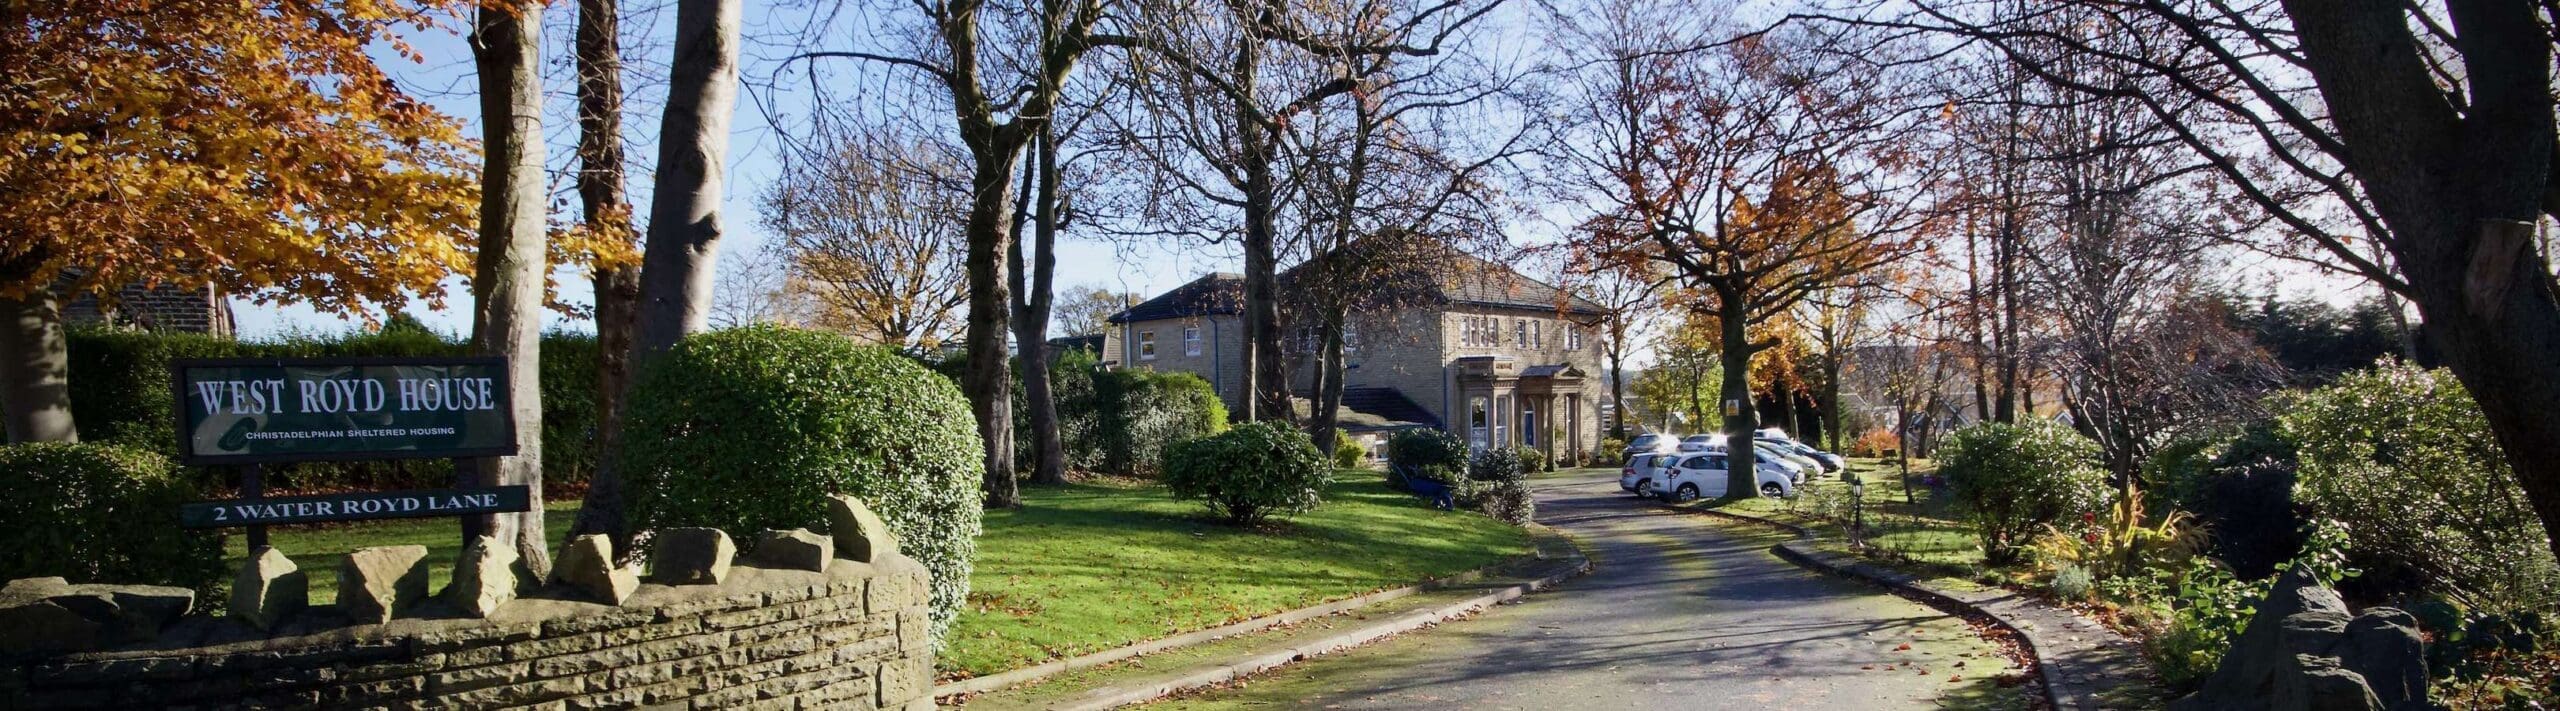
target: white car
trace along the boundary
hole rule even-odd
[[[1727,495],[1728,457],[1719,453],[1681,454],[1675,463],[1651,481],[1651,490],[1656,497],[1669,502],[1684,502],[1707,498],[1720,498]],[[1792,496],[1795,492],[1794,475],[1775,463],[1763,460],[1755,469],[1760,494],[1764,496]]]
[[[1629,458],[1642,453],[1657,453],[1669,451],[1679,439],[1676,435],[1661,433],[1643,433],[1630,440],[1621,454]]]
[[[1811,474],[1818,473],[1818,461],[1795,453],[1785,442],[1772,441],[1755,436],[1753,441],[1758,465],[1764,468],[1775,467],[1785,472],[1795,485],[1804,483]],[[1692,436],[1682,441],[1679,447],[1680,453],[1726,453],[1730,438],[1722,434],[1702,434]]]
[[[1685,453],[1713,451],[1721,451],[1724,446],[1727,436],[1720,434],[1697,434],[1680,440],[1677,446],[1677,451]]]
[[[1641,496],[1651,496],[1650,483],[1678,459],[1679,455],[1673,454],[1641,453],[1629,457],[1622,468],[1621,485],[1623,490]]]

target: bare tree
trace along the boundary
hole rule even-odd
[[[1625,395],[1627,357],[1635,346],[1635,337],[1652,312],[1661,306],[1656,285],[1665,280],[1649,271],[1654,265],[1567,260],[1564,285],[1600,306],[1604,313],[1599,323],[1600,345],[1610,373],[1610,394],[1612,405],[1611,437],[1623,440],[1628,438]]]
[[[2553,180],[2556,140],[2552,75],[2554,5],[2533,0],[2467,0],[2419,5],[2381,0],[2312,0],[2187,4],[2078,0],[2037,6],[2083,13],[2102,35],[2139,34],[2146,40],[2133,51],[2090,42],[2090,34],[2058,32],[2035,13],[2005,13],[1986,0],[1925,0],[1878,8],[1819,13],[1817,19],[1925,33],[1983,45],[2037,76],[2085,96],[2124,97],[2163,123],[2192,154],[2277,224],[2275,250],[2365,278],[2414,302],[2425,322],[2424,332],[2475,397],[2560,554],[2560,417],[2560,321],[2560,280],[2532,251],[2534,222],[2560,213],[2560,183]],[[2063,60],[2089,61],[2102,71],[2082,73],[2056,69]],[[2356,247],[2365,239],[2383,246],[2388,262]]]
[[[774,246],[790,276],[787,288],[804,292],[813,303],[813,324],[848,332],[855,339],[914,352],[937,347],[957,332],[966,292],[961,227],[967,196],[947,186],[959,167],[933,147],[886,131],[867,131],[834,139],[814,163],[790,163],[762,198],[762,221],[777,236]]]
[[[487,4],[477,8],[471,39],[480,88],[484,157],[479,248],[473,285],[475,296],[472,349],[475,353],[506,358],[517,451],[513,456],[476,459],[470,463],[472,481],[479,486],[521,485],[531,488],[532,504],[527,512],[473,516],[468,527],[515,548],[520,559],[537,578],[547,575],[550,563],[541,498],[541,392],[539,384],[539,340],[547,274],[546,214],[541,123],[542,97],[539,75],[542,3],[529,1],[510,5]]]
[[[1142,301],[1136,293],[1114,291],[1103,287],[1083,287],[1069,290],[1060,296],[1053,308],[1056,330],[1067,336],[1088,336],[1102,334],[1108,327],[1108,318]]]
[[[1584,259],[1658,265],[1716,315],[1723,366],[1724,429],[1733,442],[1729,492],[1737,497],[1754,492],[1752,357],[1781,343],[1752,333],[1753,326],[1789,312],[1809,294],[1845,283],[1918,250],[1919,189],[1931,177],[1904,153],[1927,125],[1910,114],[1914,100],[1894,93],[1903,82],[1880,78],[1877,58],[1834,52],[1839,39],[1820,33],[1763,33],[1726,37],[1688,23],[1694,6],[1623,0],[1555,20],[1579,67],[1575,111],[1585,130],[1564,150],[1585,192],[1602,200],[1602,212],[1583,224],[1577,246]]]

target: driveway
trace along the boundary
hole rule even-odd
[[[1861,585],[1801,569],[1767,552],[1778,537],[1757,527],[1669,510],[1619,491],[1613,471],[1588,471],[1534,481],[1541,521],[1570,535],[1595,561],[1590,575],[1474,617],[1340,654],[1318,658],[1230,688],[1162,702],[1161,708],[1468,709],[1638,709],[1785,708],[1789,709],[1996,708],[2024,706],[2023,691],[1993,683],[2007,663],[1963,622],[1932,609]]]

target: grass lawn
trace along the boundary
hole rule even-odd
[[[1896,460],[1852,458],[1848,467],[1866,480],[1865,511],[1869,546],[1886,556],[1922,564],[1962,577],[1972,577],[1982,571],[1982,555],[1978,538],[1953,509],[1953,499],[1927,485],[1924,478],[1934,473],[1936,463],[1923,459],[1911,460],[1908,500]],[[1838,481],[1837,475],[1827,475],[1792,499],[1756,498],[1730,502],[1703,502],[1699,505],[1763,516],[1802,525],[1831,537],[1844,536],[1843,522],[1849,515],[1850,488]]]
[[[308,577],[312,605],[326,605],[335,601],[338,561],[346,552],[365,547],[421,544],[429,547],[430,592],[440,591],[450,578],[462,544],[458,518],[417,518],[341,524],[282,526],[270,528],[270,544],[290,557]],[[545,523],[552,550],[558,551],[580,507],[579,500],[547,502]],[[236,530],[226,538],[226,565],[234,571],[247,561],[245,530]]]
[[[962,613],[938,662],[944,675],[978,676],[1237,621],[1481,567],[1531,550],[1525,531],[1474,513],[1437,511],[1385,485],[1379,472],[1343,471],[1321,509],[1260,531],[1240,530],[1209,522],[1199,504],[1172,499],[1153,482],[1117,481],[1025,489],[1022,509],[990,512],[979,545],[969,605]]]

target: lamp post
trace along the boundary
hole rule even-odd
[[[1844,477],[1849,481],[1852,500],[1852,520],[1850,524],[1849,537],[1853,549],[1863,549],[1864,544],[1863,501],[1863,480],[1856,473],[1844,471]]]

